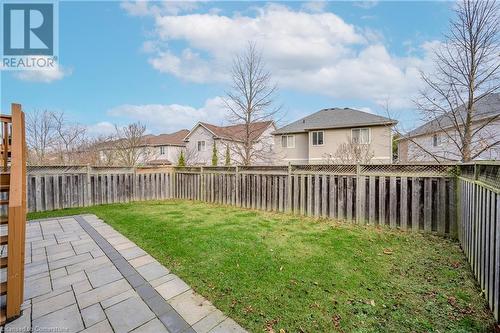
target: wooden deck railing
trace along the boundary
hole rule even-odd
[[[0,116],[2,135],[1,160],[2,172],[0,176],[0,185],[4,198],[0,202],[3,206],[8,205],[8,209],[2,208],[2,212],[7,212],[7,218],[2,218],[0,223],[7,224],[7,235],[1,236],[1,245],[7,248],[7,257],[1,257],[1,268],[7,269],[7,280],[1,283],[1,293],[6,295],[6,304],[1,308],[0,317],[0,324],[19,316],[21,312],[21,305],[23,301],[24,279],[25,240],[26,220],[26,158],[25,123],[24,115],[19,104],[12,104],[12,116]]]

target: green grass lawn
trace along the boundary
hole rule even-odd
[[[491,330],[493,318],[470,271],[469,267],[456,242],[431,235],[421,235],[339,223],[329,220],[316,220],[288,215],[261,212],[187,201],[157,201],[126,204],[118,204],[29,214],[29,219],[76,214],[86,212],[95,214],[133,241],[178,275],[225,313],[250,331],[299,332],[484,332]]]

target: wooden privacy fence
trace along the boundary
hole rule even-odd
[[[302,166],[254,167],[188,167],[175,169],[174,196],[178,198],[200,200],[270,211],[280,211],[315,217],[323,217],[387,226],[406,230],[435,232],[442,235],[456,236],[456,166],[452,165],[300,165]]]
[[[177,198],[205,201],[263,210],[287,212],[300,215],[339,219],[362,224],[381,225],[404,230],[431,232],[458,238],[464,252],[497,320],[500,320],[500,164],[428,165],[310,165],[254,167],[186,167],[169,170],[139,170],[131,168],[51,167],[32,167],[28,169],[27,186],[29,211],[41,211],[62,208],[141,200]]]
[[[112,203],[119,203],[144,200],[167,199],[171,197],[171,173],[164,170],[158,172],[154,169],[139,170],[132,168],[74,166],[55,167],[51,166],[43,167],[28,166],[27,191],[29,212],[40,211],[45,211],[64,208],[80,207]]]
[[[463,250],[469,261],[473,272],[482,289],[497,321],[500,320],[500,164],[473,164],[460,166],[460,175],[458,179],[460,209],[458,222],[459,228],[458,237]]]

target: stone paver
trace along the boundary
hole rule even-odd
[[[190,287],[183,281],[178,277],[176,276],[175,278],[156,287],[156,290],[167,300],[168,300],[190,289]]]
[[[25,284],[25,301],[22,306],[23,312],[20,317],[5,326],[11,331],[28,331],[32,328],[39,331],[49,331],[99,333],[190,333],[245,332],[239,325],[219,311],[208,301],[196,293],[183,281],[135,244],[93,215],[78,216],[30,221],[27,225]],[[5,271],[0,271],[0,278],[5,279]]]
[[[155,262],[155,260],[152,256],[148,255],[145,255],[131,260],[129,261],[132,266],[136,268],[137,268],[146,264],[150,263]]]
[[[123,292],[132,289],[125,279],[122,279],[111,283],[88,291],[76,296],[79,304],[82,309],[93,304],[100,302],[117,295]]]
[[[82,321],[80,313],[76,305],[72,305],[62,309],[48,314],[32,321],[32,327],[41,328],[58,328],[65,332],[77,332],[84,329],[83,321]]]
[[[197,322],[192,326],[194,330],[198,333],[207,333],[214,328],[224,321],[227,317],[221,311],[217,310],[215,310],[202,319]]]
[[[200,295],[196,294],[193,290],[189,290],[171,299],[169,302],[172,306],[190,325],[194,324],[216,310],[214,306]]]
[[[59,295],[32,304],[32,318],[35,319],[54,311],[62,309],[68,306],[76,303],[74,295],[72,291],[68,291]]]
[[[155,317],[154,313],[149,308],[139,297],[132,297],[105,310],[105,312],[113,328],[116,333],[126,333],[142,325]]]
[[[106,319],[106,316],[100,304],[95,304],[93,305],[81,310],[81,314],[85,325],[86,327],[90,327]]]
[[[111,326],[107,320],[104,320],[82,331],[82,333],[113,333],[113,330]]]
[[[137,273],[141,274],[147,281],[149,281],[160,278],[161,277],[169,274],[169,270],[167,269],[159,263],[157,262],[151,262],[151,263],[141,266],[135,269],[139,272]]]
[[[163,324],[159,319],[156,318],[152,320],[132,331],[134,333],[169,333]]]
[[[113,266],[104,266],[100,268],[86,273],[91,283],[94,288],[104,285],[122,278],[122,276],[118,270]]]

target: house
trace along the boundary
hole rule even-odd
[[[186,159],[188,164],[205,165],[212,165],[213,148],[215,144],[218,157],[218,165],[225,165],[227,151],[228,151],[232,165],[239,165],[243,163],[245,152],[244,145],[247,135],[247,126],[244,124],[225,126],[218,126],[211,124],[202,122],[198,122],[185,138],[186,144]],[[251,151],[250,162],[253,165],[271,164],[274,157],[273,150],[273,139],[271,134],[276,128],[273,121],[252,122],[248,128],[248,136],[253,143]]]
[[[163,134],[150,136],[145,139],[145,147],[148,147],[149,151],[148,153],[149,159],[146,164],[153,165],[173,165],[177,163],[181,151],[184,151],[186,146],[184,140],[185,136],[190,132],[186,129],[183,129],[176,132],[168,134]]]
[[[185,150],[185,144],[184,139],[189,132],[186,128],[173,133],[168,134],[150,135],[146,135],[142,137],[139,144],[133,149],[126,147],[133,143],[119,143],[127,139],[120,139],[100,144],[99,151],[99,158],[102,164],[117,164],[113,161],[125,155],[129,158],[135,159],[132,155],[137,156],[137,163],[144,165],[173,165],[177,163],[180,153]],[[120,149],[125,151],[119,155],[118,151]]]
[[[349,108],[330,108],[321,110],[278,129],[274,133],[276,155],[281,164],[299,164],[362,163],[392,163],[392,128],[397,122],[388,118]]]
[[[442,115],[429,121],[409,132],[398,140],[398,158],[400,162],[425,162],[446,161],[461,160],[461,155],[459,149],[460,145],[457,146],[454,141],[460,143],[460,134],[456,129],[464,126],[454,126],[454,118],[459,123],[465,119],[466,111],[463,105],[454,112]],[[493,93],[480,98],[475,105],[475,110],[472,121],[472,130],[476,133],[473,138],[472,150],[472,154],[475,160],[496,160],[500,159],[500,144],[493,144],[500,141],[500,93]]]

